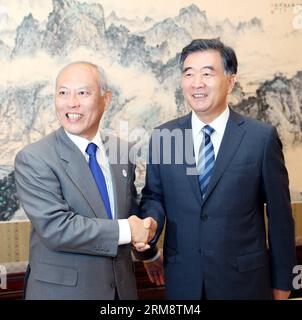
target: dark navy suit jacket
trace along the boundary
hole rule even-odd
[[[296,262],[295,251],[294,226],[291,210],[290,197],[288,187],[288,175],[285,167],[282,146],[275,129],[270,125],[239,115],[230,109],[230,115],[216,160],[214,170],[204,199],[202,199],[197,175],[188,175],[188,170],[195,170],[196,164],[188,160],[188,154],[193,155],[193,141],[191,129],[191,113],[183,117],[164,124],[158,128],[157,132],[183,132],[189,130],[182,140],[172,138],[171,149],[163,144],[163,137],[154,133],[150,143],[149,163],[147,167],[146,183],[142,193],[141,209],[143,217],[152,216],[158,223],[158,238],[166,222],[164,241],[164,261],[166,288],[166,296],[170,299],[201,299],[204,292],[207,299],[270,299],[272,295],[272,287],[287,290],[292,288],[292,269]],[[171,153],[171,163],[165,164],[163,154]],[[268,223],[268,237],[266,237],[265,218],[265,204],[266,204]],[[186,151],[181,165],[182,149]]]

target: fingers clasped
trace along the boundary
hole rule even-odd
[[[149,217],[142,219],[134,215],[133,215],[128,218],[128,219],[131,231],[131,241],[136,250],[141,252],[146,250],[150,248],[149,242],[153,239],[156,233],[157,227],[157,223],[153,218]]]

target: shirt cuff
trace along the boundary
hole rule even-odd
[[[127,219],[118,219],[119,229],[119,236],[118,245],[128,244],[131,243],[131,231],[129,223]]]
[[[160,249],[159,249],[154,257],[146,260],[143,260],[144,263],[150,263],[158,259],[159,258],[160,258],[161,253]]]

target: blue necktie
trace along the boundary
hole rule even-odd
[[[214,147],[213,146],[210,135],[215,131],[211,126],[207,125],[202,128],[203,135],[204,133],[204,138],[199,151],[197,168],[199,175],[199,184],[203,198],[205,194],[208,186],[213,169],[215,161]]]
[[[97,145],[93,143],[89,143],[86,149],[86,152],[89,156],[89,166],[90,168],[96,183],[99,191],[103,200],[103,202],[109,218],[112,219],[112,213],[111,211],[109,198],[106,183],[105,178],[96,158]]]

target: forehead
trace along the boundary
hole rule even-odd
[[[194,52],[189,54],[184,61],[183,65],[183,69],[186,68],[201,69],[208,66],[212,66],[216,69],[221,69],[223,68],[221,56],[219,51],[213,50],[208,50],[206,51],[200,51]]]
[[[78,87],[87,86],[94,86],[99,84],[99,75],[96,69],[93,67],[89,65],[85,64],[74,64],[66,67],[59,73],[57,78],[56,85],[59,86],[80,86]]]

